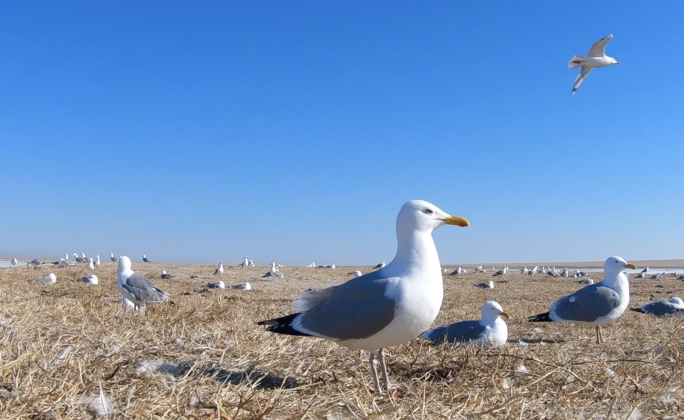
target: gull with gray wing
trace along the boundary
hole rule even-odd
[[[677,316],[684,312],[684,301],[678,297],[673,297],[668,300],[664,300],[647,303],[640,308],[631,308],[632,311],[651,314],[657,317]]]
[[[302,294],[293,303],[296,313],[257,323],[268,326],[268,331],[283,334],[324,338],[347,348],[371,350],[370,363],[376,388],[380,391],[380,384],[374,362],[377,357],[383,376],[385,389],[389,392],[389,380],[383,349],[407,342],[427,329],[436,317],[441,306],[443,294],[442,271],[432,234],[435,229],[445,224],[464,227],[470,225],[466,219],[448,214],[428,202],[416,200],[403,204],[396,221],[397,251],[394,259],[383,268],[350,280],[343,284]]]
[[[507,325],[502,317],[508,319],[509,315],[503,311],[502,307],[496,301],[486,301],[481,308],[481,319],[477,321],[464,321],[455,323],[448,326],[439,327],[428,331],[420,335],[423,339],[431,341],[436,344],[441,344],[445,342],[453,344],[457,343],[468,344],[473,343],[491,345],[503,345],[507,342],[508,332]]]
[[[613,39],[613,35],[611,34],[594,43],[590,49],[587,57],[575,55],[569,62],[567,66],[571,69],[581,66],[581,70],[574,83],[571,95],[574,95],[593,68],[606,67],[615,64],[622,64],[613,58],[605,55],[605,48],[608,42],[609,42]]]
[[[143,276],[136,273],[132,270],[132,266],[130,258],[122,255],[119,259],[117,273],[117,286],[123,297],[130,301],[138,308],[149,302],[159,303],[162,302],[168,302],[171,296],[163,290],[155,286]]]

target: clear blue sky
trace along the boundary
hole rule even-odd
[[[247,254],[259,264],[369,264],[392,259],[395,251],[394,221],[400,206],[409,199],[423,199],[471,221],[471,229],[443,227],[435,235],[442,263],[602,260],[613,254],[629,259],[684,258],[684,212],[684,2],[606,1],[602,2],[360,1],[122,1],[0,1],[0,141],[3,153],[0,175],[5,192],[0,197],[0,256],[56,257],[65,252],[139,256],[143,253],[160,262],[237,262]],[[570,94],[577,70],[568,70],[567,62],[574,54],[586,54],[593,42],[611,33],[615,36],[605,51],[623,64],[593,71],[573,98]]]

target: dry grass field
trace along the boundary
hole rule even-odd
[[[114,404],[114,419],[457,419],[461,418],[560,419],[659,419],[684,417],[684,382],[680,354],[684,348],[684,327],[681,319],[658,319],[631,311],[603,330],[607,344],[596,345],[593,328],[562,324],[527,324],[527,316],[545,311],[555,298],[580,288],[573,279],[551,278],[541,274],[529,279],[510,271],[490,292],[473,287],[475,283],[491,279],[491,274],[445,275],[445,300],[435,326],[478,317],[482,302],[496,299],[510,315],[508,345],[502,348],[432,346],[418,339],[388,350],[389,373],[396,390],[390,396],[373,391],[367,356],[323,340],[282,336],[266,332],[254,322],[292,312],[291,302],[300,292],[346,281],[355,267],[339,267],[335,270],[284,267],[285,280],[260,279],[268,268],[227,268],[222,278],[229,285],[250,281],[254,290],[203,290],[204,283],[214,280],[212,265],[169,265],[134,263],[133,268],[172,294],[174,305],[150,305],[146,314],[121,308],[114,263],[106,262],[96,271],[101,285],[91,287],[75,281],[87,273],[84,268],[0,268],[0,419],[87,419],[86,401],[98,393],[98,383]],[[660,280],[636,280],[631,276],[632,308],[651,300],[684,295],[684,282],[663,276]],[[56,285],[39,285],[32,280],[53,270],[59,279]],[[161,269],[174,273],[174,280],[160,280]]]

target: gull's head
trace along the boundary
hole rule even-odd
[[[131,271],[131,266],[132,266],[130,258],[126,256],[120,256],[118,266],[117,272],[120,273],[128,271]]]
[[[612,64],[620,65],[622,64],[615,59],[611,57],[610,58],[611,62],[609,63]]]
[[[462,227],[470,226],[469,221],[465,218],[448,214],[429,202],[421,200],[413,200],[404,204],[397,217],[397,229],[415,231],[413,230],[431,232],[437,228],[445,224],[454,225]]]
[[[166,275],[168,273],[164,270],[162,270],[162,275]]]
[[[684,302],[681,298],[677,297],[672,297],[667,301],[675,305],[676,305],[681,308],[684,308]]]
[[[500,304],[495,301],[486,301],[483,305],[481,309],[481,319],[486,320],[494,320],[500,317],[504,318],[509,319],[510,317],[502,308]]]
[[[622,271],[626,269],[636,269],[637,267],[633,264],[627,263],[624,259],[620,257],[615,256],[607,259],[604,264],[604,271],[607,273],[617,273]]]

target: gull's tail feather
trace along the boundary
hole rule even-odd
[[[257,322],[258,325],[264,325],[268,326],[267,331],[273,332],[281,334],[300,336],[311,336],[311,334],[304,333],[295,329],[292,324],[296,317],[300,315],[300,313],[295,313],[283,317],[264,321]]]
[[[579,66],[586,60],[585,57],[575,55],[572,58],[568,63],[568,68],[571,69],[575,68]]]
[[[528,322],[553,322],[549,315],[549,312],[548,312],[528,317]]]
[[[442,344],[446,339],[447,331],[447,327],[439,327],[434,329],[427,331],[421,334],[421,338],[425,340],[431,341],[436,344]]]

